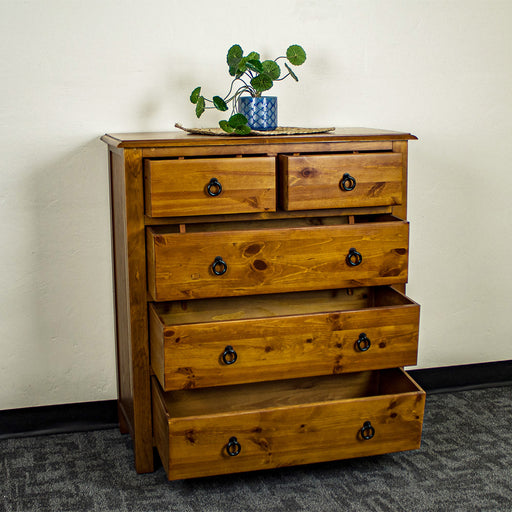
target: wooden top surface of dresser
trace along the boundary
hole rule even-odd
[[[224,145],[235,146],[239,145],[280,144],[288,144],[314,142],[322,142],[327,143],[353,141],[376,141],[417,140],[414,135],[404,132],[367,128],[336,128],[333,132],[301,135],[235,136],[216,136],[194,135],[176,131],[162,132],[126,133],[106,134],[101,139],[111,146],[119,148],[147,148],[189,146],[215,146]]]

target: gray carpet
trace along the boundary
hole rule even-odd
[[[175,512],[336,511],[423,512],[512,511],[512,386],[430,395],[427,400],[422,447],[417,451],[291,468],[175,482],[168,482],[161,467],[153,474],[137,475],[133,468],[131,441],[116,430],[108,430],[4,440],[0,442],[0,512],[57,511],[171,511]]]

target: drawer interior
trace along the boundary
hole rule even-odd
[[[250,221],[234,221],[203,223],[192,223],[186,225],[186,233],[194,233],[248,230],[271,229],[309,228],[315,226],[335,226],[348,225],[351,221],[348,215],[340,216],[279,219],[258,220]],[[402,220],[390,214],[382,214],[380,215],[361,215],[353,217],[354,224],[397,222]],[[180,233],[180,227],[177,225],[165,225],[161,226],[152,226],[151,229],[155,234],[163,234]]]
[[[274,317],[345,311],[394,306],[416,305],[413,301],[399,292],[387,286],[365,287],[349,289],[326,290],[307,292],[300,292],[254,296],[218,298],[214,300],[199,299],[195,300],[154,303],[153,306],[163,325],[177,325]]]
[[[263,410],[295,407],[354,399],[408,393],[424,393],[404,371],[395,368],[390,370],[370,371],[341,375],[332,375],[312,378],[288,380],[212,388],[172,391],[166,393],[160,392],[170,418],[180,418],[253,412]]]

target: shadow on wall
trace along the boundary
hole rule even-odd
[[[88,142],[57,160],[47,163],[35,173],[26,185],[31,192],[31,208],[34,226],[32,263],[33,279],[32,297],[27,306],[27,321],[32,323],[32,338],[24,341],[26,351],[24,361],[25,367],[17,386],[27,395],[24,401],[36,405],[106,399],[115,397],[111,255],[108,172],[105,146],[98,138]]]

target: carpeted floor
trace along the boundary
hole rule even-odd
[[[429,395],[427,399],[422,447],[417,451],[291,468],[175,482],[168,482],[161,467],[153,474],[139,475],[134,472],[130,438],[114,430],[109,430],[5,440],[0,442],[0,512],[57,511],[116,511],[229,512],[334,511],[425,512],[512,511],[512,387],[498,387],[463,392]]]

